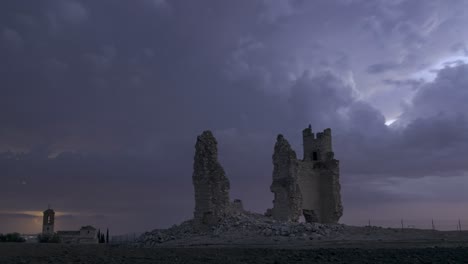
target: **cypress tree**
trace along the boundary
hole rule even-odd
[[[108,245],[109,241],[109,230],[107,227],[106,234],[106,242]]]

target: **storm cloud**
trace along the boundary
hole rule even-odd
[[[246,1],[172,1],[74,0],[52,1],[7,0],[0,3],[0,124],[0,182],[3,190],[0,194],[1,210],[16,212],[44,210],[49,203],[59,211],[76,211],[74,220],[63,218],[67,227],[81,223],[109,226],[117,232],[141,231],[171,225],[192,216],[194,203],[191,179],[195,139],[203,130],[210,129],[218,139],[220,159],[231,182],[231,197],[242,199],[248,209],[260,212],[271,206],[272,195],[269,190],[272,168],[271,156],[276,135],[282,132],[301,157],[301,130],[310,124],[315,132],[331,127],[333,132],[335,156],[340,159],[345,211],[344,223],[355,223],[376,213],[371,208],[382,208],[382,218],[412,214],[406,205],[410,201],[414,207],[431,199],[443,205],[466,197],[454,195],[448,185],[430,185],[435,182],[453,183],[453,189],[467,183],[468,127],[467,104],[468,70],[465,44],[468,37],[463,29],[468,19],[462,11],[468,7],[465,1],[372,1],[347,0],[325,1]],[[23,224],[0,231],[19,229],[38,233],[39,224]],[[415,188],[413,193],[402,186],[433,186],[427,191]],[[143,230],[132,230],[135,225]]]

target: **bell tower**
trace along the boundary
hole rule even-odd
[[[43,223],[42,234],[46,236],[52,236],[54,233],[54,222],[55,214],[54,210],[53,210],[49,208],[43,212]]]

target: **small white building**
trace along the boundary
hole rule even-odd
[[[84,226],[78,231],[58,231],[57,234],[59,236],[61,243],[74,244],[98,244],[97,231],[94,227],[87,225],[89,226]]]

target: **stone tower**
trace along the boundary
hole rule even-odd
[[[271,213],[274,218],[281,221],[297,221],[302,213],[302,197],[299,185],[298,173],[299,166],[296,154],[286,139],[282,135],[278,135],[274,149],[273,160],[273,181],[270,189],[274,194],[273,206]]]
[[[286,159],[279,163],[277,157],[284,156],[284,151],[275,147],[273,158],[274,167],[273,176],[273,185],[276,187],[271,189],[275,196],[272,212],[272,216],[276,219],[281,220],[290,220],[295,221],[298,217],[296,208],[301,208],[302,214],[306,222],[334,223],[338,222],[343,213],[343,209],[341,201],[339,177],[339,161],[334,158],[334,154],[332,150],[332,142],[331,129],[328,128],[314,135],[310,126],[303,130],[303,160],[295,160],[295,154]],[[288,211],[281,209],[286,207],[294,210]],[[278,184],[279,175],[283,184]],[[278,201],[277,197],[284,197]]]
[[[334,158],[334,153],[332,150],[332,137],[330,128],[325,129],[323,132],[313,133],[310,124],[303,132],[303,160],[299,162],[299,185],[303,196],[302,205],[304,217],[307,222],[337,223],[343,214],[343,210],[340,193],[341,187],[339,181],[339,161]]]
[[[195,153],[192,178],[195,191],[195,205],[194,218],[197,223],[204,225],[208,225],[215,224],[227,214],[230,208],[229,194],[230,184],[223,168],[218,161],[217,142],[211,131],[204,131],[201,135],[197,137],[197,141],[195,147]]]
[[[331,130],[329,127],[322,132],[317,133],[316,138],[315,137],[310,124],[309,127],[303,130],[303,153],[304,151],[303,161],[324,161],[333,159],[334,153],[333,155],[332,146]]]
[[[50,236],[54,234],[54,226],[55,214],[54,210],[53,210],[49,208],[43,212],[43,223],[42,234],[46,236]]]

